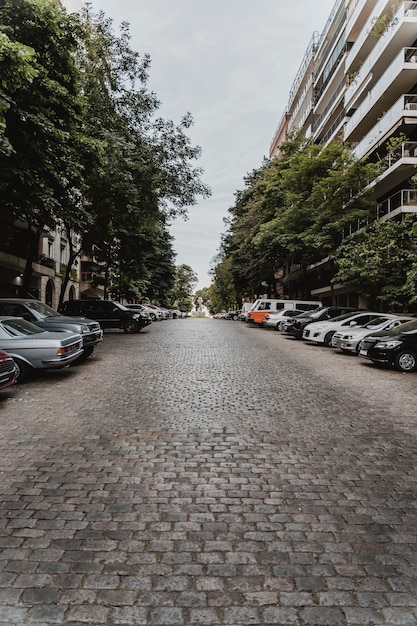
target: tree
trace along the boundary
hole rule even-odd
[[[26,224],[27,241],[26,264],[23,277],[22,292],[29,291],[33,262],[36,257],[40,238],[45,229],[53,229],[57,222],[66,218],[81,229],[89,220],[80,198],[83,187],[83,165],[80,155],[84,152],[83,121],[83,100],[80,90],[80,74],[75,62],[75,53],[80,26],[76,16],[68,16],[64,9],[49,0],[4,0],[0,13],[3,44],[7,44],[8,49],[16,64],[16,54],[21,63],[17,78],[12,78],[10,62],[2,82],[2,89],[7,105],[2,107],[4,128],[2,144],[8,148],[0,153],[0,208],[10,223],[17,219]],[[13,60],[10,53],[7,61]]]
[[[342,241],[344,228],[355,220],[365,220],[371,215],[375,204],[367,198],[367,181],[374,177],[377,166],[356,160],[348,146],[342,146],[334,142],[326,145],[314,145],[301,132],[295,132],[282,147],[280,158],[265,164],[246,179],[246,189],[237,195],[236,205],[230,209],[229,231],[224,238],[224,249],[226,256],[231,259],[230,270],[239,293],[246,286],[247,292],[257,294],[266,289],[261,287],[265,281],[272,296],[276,291],[276,270],[285,267],[287,295],[305,298],[310,297],[307,268],[310,263],[318,262],[336,248]]]
[[[175,283],[173,293],[173,299],[177,304],[177,305],[180,310],[190,311],[192,307],[192,297],[194,289],[198,281],[197,275],[189,265],[183,264],[176,267]]]
[[[384,310],[402,311],[407,310],[408,305],[416,299],[416,288],[414,280],[416,263],[417,243],[415,232],[417,221],[417,216],[410,215],[400,222],[391,220],[383,223],[375,223],[341,245],[333,255],[339,269],[332,280],[353,286],[359,294],[367,298],[371,308],[380,308]]]
[[[211,190],[200,181],[201,169],[192,167],[192,161],[200,157],[200,148],[191,146],[186,131],[193,121],[188,113],[177,127],[170,121],[153,118],[160,104],[155,95],[146,90],[150,60],[148,55],[141,56],[130,48],[129,25],[122,23],[119,36],[113,32],[113,23],[101,13],[95,15],[88,6],[83,14],[86,36],[79,58],[84,78],[84,90],[87,100],[86,128],[89,134],[97,143],[98,147],[87,174],[88,190],[87,194],[92,220],[91,226],[84,234],[84,247],[87,253],[100,240],[99,259],[105,264],[108,277],[117,276],[118,290],[132,297],[140,292],[161,302],[170,297],[175,274],[174,253],[167,231],[168,221],[180,216],[186,216],[186,207],[194,203],[199,195],[208,196]]]

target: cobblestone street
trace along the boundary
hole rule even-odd
[[[1,393],[0,626],[99,626],[106,625],[269,626],[417,626],[417,374],[403,374],[374,366],[346,355],[238,322],[198,319],[159,321],[135,336],[109,331],[91,359],[76,367],[46,374]]]

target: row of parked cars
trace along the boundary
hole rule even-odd
[[[163,309],[154,305],[124,305],[114,301],[90,300],[73,300],[65,302],[58,312],[40,301],[20,298],[0,298],[0,390],[18,382],[25,382],[35,370],[63,368],[75,362],[87,359],[102,340],[104,329],[117,328],[128,334],[137,333],[154,321],[184,317],[180,311]]]
[[[275,329],[294,339],[307,341],[337,349],[345,353],[355,354],[376,364],[388,365],[402,372],[417,371],[417,318],[412,315],[393,314],[360,310],[354,308],[333,306],[327,307],[321,306],[307,312],[294,308],[290,310],[281,309],[265,313],[258,325]],[[245,321],[251,321],[250,311]]]

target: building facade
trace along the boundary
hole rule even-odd
[[[417,212],[417,190],[412,178],[417,172],[417,3],[409,0],[337,0],[321,34],[314,33],[290,91],[288,103],[270,145],[270,158],[279,157],[280,147],[291,131],[299,128],[316,143],[326,143],[332,140],[349,143],[358,158],[380,163],[383,168],[382,174],[370,184],[371,195],[377,206],[374,220],[400,219],[404,214]],[[340,304],[357,304],[354,294],[345,286],[331,284],[333,269],[329,258],[309,268],[313,289],[311,295]],[[346,237],[361,228],[361,224],[352,224]]]

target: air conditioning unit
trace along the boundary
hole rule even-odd
[[[406,110],[410,110],[417,111],[417,103],[406,103],[405,108]]]

